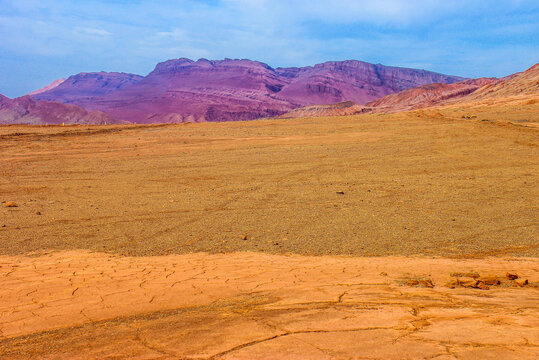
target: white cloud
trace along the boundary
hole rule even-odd
[[[175,28],[169,31],[159,31],[155,34],[159,37],[170,38],[178,40],[183,40],[187,39],[187,32],[188,31],[177,28]]]
[[[105,36],[109,36],[113,34],[103,29],[94,28],[88,27],[78,27],[78,26],[74,28],[75,33],[80,33],[90,35]]]

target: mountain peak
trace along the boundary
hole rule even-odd
[[[150,74],[155,75],[160,75],[178,73],[188,68],[201,68],[224,67],[260,68],[264,69],[273,70],[270,66],[264,63],[247,59],[234,59],[226,58],[222,60],[209,60],[205,58],[201,58],[196,61],[186,58],[180,58],[178,59],[172,59],[157,64],[155,68]]]

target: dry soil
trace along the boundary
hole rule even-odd
[[[126,358],[147,359],[536,359],[539,355],[539,263],[539,186],[539,132],[524,107],[507,116],[507,108],[470,109],[444,108],[389,115],[377,114],[350,117],[268,120],[238,123],[130,126],[3,126],[0,133],[0,359]],[[519,277],[509,281],[507,274]]]

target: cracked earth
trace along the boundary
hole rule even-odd
[[[2,256],[0,272],[3,288],[0,297],[0,357],[8,359],[44,358],[51,359],[121,358],[160,359],[262,359],[270,358],[297,359],[536,359],[539,355],[539,270],[535,258],[446,259],[390,257],[369,258],[288,256],[250,253],[173,255],[158,257],[123,257],[85,251],[52,252],[41,256]],[[501,285],[486,290],[450,286],[455,276],[465,276],[466,272],[502,279]],[[505,279],[507,271],[529,281],[524,287]],[[429,279],[434,287],[413,286],[408,279]]]

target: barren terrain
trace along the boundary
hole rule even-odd
[[[4,287],[0,297],[2,315],[0,349],[0,357],[14,359],[36,358],[59,359],[116,358],[157,359],[508,359],[536,359],[539,354],[539,323],[537,315],[539,276],[535,259],[515,259],[461,260],[390,257],[371,258],[282,256],[249,253],[172,255],[161,257],[121,257],[77,251],[57,253],[36,257],[0,257],[3,264],[0,273]],[[466,285],[471,276],[499,279],[500,283],[484,290],[455,285],[457,280]],[[506,278],[507,270],[521,278],[511,281]],[[518,280],[528,280],[528,284],[520,288]]]
[[[462,257],[492,255],[516,255],[537,256],[538,142],[538,131],[524,123],[497,123],[480,118],[462,119],[460,113],[452,113],[450,118],[437,113],[418,112],[405,115],[381,115],[215,124],[92,127],[80,126],[52,127],[0,127],[1,201],[17,203],[17,207],[0,207],[1,254],[21,254],[31,251],[81,249],[136,255],[158,255],[189,252],[258,251],[315,255],[432,255]]]
[[[538,311],[539,159],[536,103],[517,102],[511,106],[444,107],[391,115],[375,114],[343,117],[267,120],[237,123],[100,126],[0,127],[0,357],[9,358],[215,358],[412,359],[537,358],[539,351]]]

